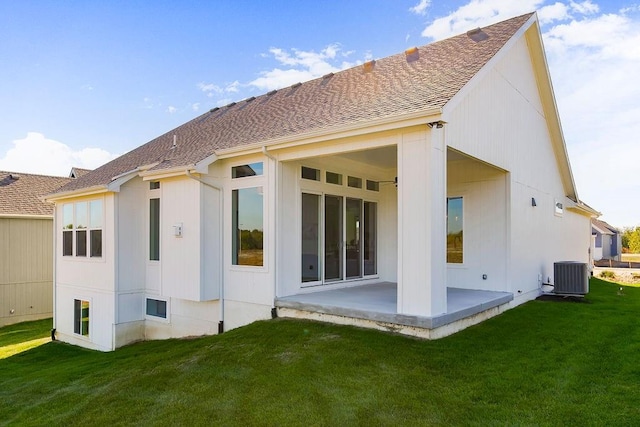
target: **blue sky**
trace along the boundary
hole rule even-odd
[[[66,175],[72,165],[93,168],[144,143],[211,108],[362,63],[368,59],[382,57],[537,9],[574,176],[581,199],[603,212],[603,219],[618,227],[640,225],[640,181],[638,171],[640,123],[640,1],[502,0],[427,1],[423,0],[249,1],[164,2],[160,1],[0,1],[0,170]]]

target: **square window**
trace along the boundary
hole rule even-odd
[[[326,174],[326,182],[332,184],[338,185],[342,185],[342,175],[340,174],[327,171]]]
[[[246,177],[257,176],[263,175],[263,163],[261,162],[254,163],[232,167],[232,177],[233,179]]]
[[[317,181],[320,181],[320,170],[308,167],[302,166],[302,178],[305,179]]]
[[[150,316],[159,317],[165,319],[167,318],[167,302],[162,300],[147,298],[146,301],[146,314]]]
[[[158,181],[151,181],[149,184],[149,189],[152,190],[159,189],[160,187],[160,182]]]

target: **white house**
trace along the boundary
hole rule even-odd
[[[58,339],[86,347],[107,351],[137,340],[214,334],[274,316],[302,317],[386,329],[429,338],[444,336],[536,297],[553,271],[554,260],[588,261],[593,210],[578,199],[559,120],[536,15],[528,14],[353,68],[214,109],[66,185],[47,199],[55,203],[55,326]]]

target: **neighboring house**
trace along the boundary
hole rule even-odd
[[[590,218],[597,213],[579,201],[560,125],[536,15],[528,14],[353,68],[214,109],[83,176],[47,197],[56,205],[55,327],[58,339],[104,352],[138,340],[217,333],[274,316],[304,317],[385,329],[430,338],[447,335],[540,295],[542,286],[553,274],[553,261],[589,261]]]
[[[53,316],[53,206],[39,198],[44,195],[52,192],[71,180],[67,178],[0,171],[0,326]]]
[[[591,222],[592,238],[592,246],[593,260],[596,261],[604,259],[619,261],[621,260],[622,248],[622,235],[618,229],[603,221],[593,218]]]
[[[78,178],[92,171],[90,170],[92,169],[85,169],[76,167],[72,167],[72,168],[69,175],[70,178]]]

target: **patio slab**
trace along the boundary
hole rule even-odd
[[[502,292],[453,288],[447,288],[447,313],[431,317],[401,314],[397,313],[397,284],[390,282],[382,282],[375,284],[321,291],[276,298],[275,303],[276,308],[285,308],[395,324],[428,329],[434,329],[483,312],[507,303],[513,300],[513,294],[508,292]]]

